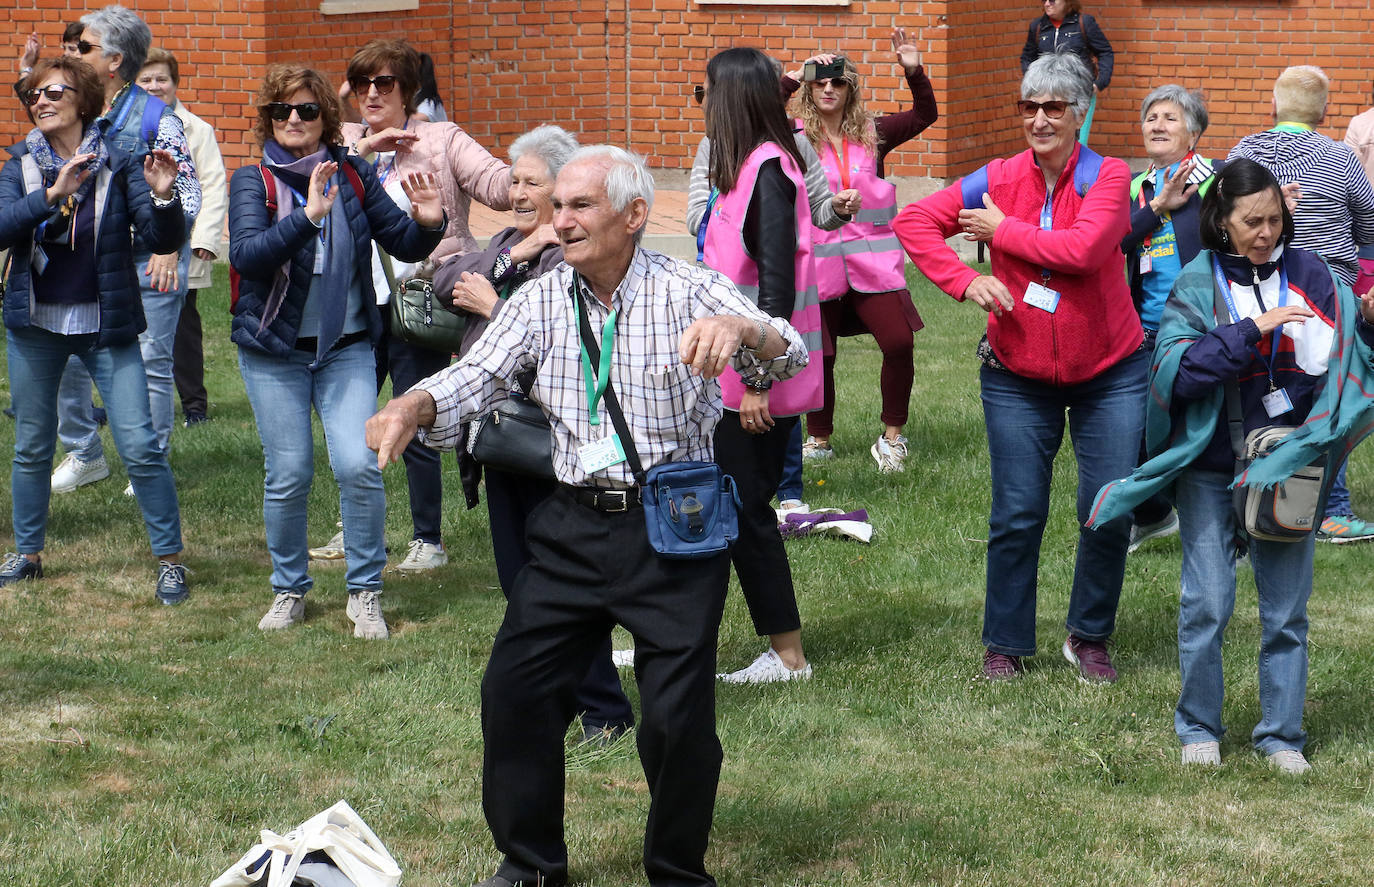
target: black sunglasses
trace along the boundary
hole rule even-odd
[[[321,113],[321,105],[316,102],[310,102],[298,104],[289,104],[281,102],[272,102],[265,106],[269,116],[273,121],[282,122],[286,121],[290,118],[292,111],[296,112],[302,122],[309,122],[318,119]]]
[[[94,49],[99,48],[103,48],[102,44],[91,43],[83,39],[79,39],[74,43],[78,54],[83,55],[90,53]],[[64,48],[73,45],[73,44],[64,44]]]
[[[1059,119],[1065,115],[1070,103],[1062,100],[1054,100],[1043,102],[1036,102],[1025,100],[1016,102],[1016,108],[1023,118],[1034,118],[1039,111],[1043,111],[1046,117],[1050,119]]]
[[[389,95],[395,87],[398,77],[391,75],[382,75],[375,77],[369,77],[361,75],[356,75],[349,79],[349,83],[354,92],[359,94],[366,93],[370,85],[375,87],[379,95]]]
[[[67,91],[75,92],[76,88],[63,84],[53,84],[45,87],[29,89],[21,93],[21,98],[25,105],[32,106],[36,104],[41,97],[46,97],[49,102],[55,103],[60,102]]]
[[[810,86],[823,88],[827,83],[834,89],[839,89],[850,85],[846,79],[842,78],[832,78],[828,79],[820,79],[808,82]]]

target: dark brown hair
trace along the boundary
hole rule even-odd
[[[76,105],[83,128],[90,125],[102,113],[104,105],[104,92],[98,76],[92,66],[77,58],[63,55],[38,61],[23,83],[25,91],[40,84],[54,71],[62,72],[68,85],[74,88]],[[34,122],[32,107],[25,103],[24,107],[30,122]]]
[[[384,68],[390,68],[391,74],[397,78],[397,85],[401,92],[405,114],[409,117],[416,109],[416,97],[420,83],[421,56],[418,52],[402,40],[371,40],[350,59],[345,76],[350,81],[359,76],[373,76]],[[360,101],[364,96],[358,95]]]
[[[807,169],[796,144],[779,92],[777,74],[768,57],[759,50],[750,48],[732,48],[716,54],[707,63],[707,77],[710,90],[706,106],[706,128],[710,143],[710,182],[724,194],[735,188],[739,173],[750,153],[764,142],[771,141],[792,157],[801,171]]]
[[[337,94],[322,74],[315,70],[301,65],[279,64],[270,67],[265,77],[256,102],[258,113],[252,130],[260,146],[273,137],[272,123],[267,108],[270,103],[284,101],[302,87],[310,91],[321,108],[321,118],[323,125],[321,140],[325,145],[342,145],[340,104]]]

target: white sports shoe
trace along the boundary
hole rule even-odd
[[[809,663],[801,669],[795,670],[788,668],[771,647],[745,668],[734,672],[718,674],[718,679],[725,683],[742,684],[758,684],[797,680],[806,680],[812,678],[812,667]]]
[[[1284,774],[1293,775],[1303,775],[1312,769],[1310,764],[1301,752],[1293,749],[1281,749],[1268,755],[1267,758],[1271,765]]]
[[[611,660],[613,664],[617,669],[632,668],[634,665],[634,657],[635,653],[634,648],[612,650]]]
[[[272,605],[260,621],[258,625],[259,629],[265,631],[286,629],[298,622],[302,621],[305,609],[302,595],[286,593],[277,593]]]
[[[336,560],[345,558],[342,528],[342,523],[338,522],[340,529],[323,547],[308,549],[309,558],[315,560]]]
[[[802,453],[804,462],[820,459],[829,459],[834,457],[834,450],[828,441],[822,442],[808,435],[803,444]]]
[[[899,435],[895,440],[889,440],[885,435],[880,435],[870,451],[877,464],[879,471],[884,473],[904,471],[904,463],[908,453],[906,436]]]
[[[54,471],[51,480],[51,492],[57,494],[70,492],[81,486],[97,482],[109,476],[109,468],[103,455],[89,461],[84,461],[69,453]]]
[[[1181,761],[1185,765],[1194,765],[1221,766],[1221,759],[1218,741],[1203,741],[1184,744],[1182,748]]]
[[[1179,530],[1179,519],[1176,511],[1171,511],[1165,519],[1152,524],[1142,525],[1131,524],[1130,537],[1127,553],[1132,553],[1138,549],[1147,542],[1153,539],[1177,534]]]
[[[418,572],[430,570],[447,564],[448,558],[445,550],[442,544],[429,543],[419,539],[415,539],[408,543],[408,552],[406,556],[396,569],[406,572]]]
[[[376,640],[387,639],[390,634],[381,610],[380,599],[381,591],[360,591],[348,595],[346,610],[347,616],[354,624],[354,638]]]

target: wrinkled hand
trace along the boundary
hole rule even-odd
[[[149,278],[149,282],[158,292],[169,292],[175,290],[179,286],[178,263],[178,253],[151,255],[145,269],[144,276]]]
[[[471,272],[463,272],[458,281],[454,285],[452,293],[454,307],[489,319],[498,300],[498,295],[489,280],[484,276]]]
[[[1292,182],[1281,186],[1281,192],[1290,215],[1295,214],[1302,196],[1300,183],[1296,182]]]
[[[858,190],[853,188],[840,191],[832,196],[832,206],[837,214],[848,216],[854,215],[862,206],[862,195]]]
[[[389,127],[379,132],[371,134],[358,141],[357,146],[358,153],[364,155],[379,152],[397,151],[403,153],[408,153],[420,137],[417,133],[395,127]]]
[[[366,446],[377,453],[377,462],[379,469],[384,469],[388,464],[398,461],[407,444],[414,438],[419,428],[432,426],[436,418],[436,407],[432,396],[427,391],[409,391],[400,397],[394,398],[368,420],[365,425]]]
[[[1361,314],[1367,324],[1374,324],[1374,288],[1370,288],[1372,289],[1360,296],[1360,308]]]
[[[551,223],[546,223],[537,227],[533,232],[510,249],[510,258],[517,264],[534,260],[548,247],[558,245],[560,241],[556,231]]]
[[[39,37],[37,33],[33,32],[26,39],[23,49],[19,58],[19,68],[32,68],[37,62],[41,45]]]
[[[1197,165],[1196,158],[1190,158],[1181,164],[1175,174],[1167,179],[1163,187],[1151,202],[1153,211],[1158,215],[1175,210],[1185,205],[1198,190],[1198,185],[1187,185],[1187,179]]]
[[[433,229],[442,224],[445,218],[441,200],[442,196],[435,176],[431,174],[417,174],[413,173],[402,179],[402,189],[411,203],[411,217],[423,227]]]
[[[990,193],[984,193],[983,198],[984,209],[964,209],[959,212],[958,219],[966,240],[991,243],[996,230],[1005,218],[1005,214],[999,209],[991,197]]]
[[[913,73],[920,64],[920,53],[913,40],[908,38],[906,31],[901,28],[894,28],[891,35],[892,45],[899,63],[908,74]]]
[[[747,331],[754,329],[755,324],[740,317],[728,315],[712,315],[696,321],[683,333],[679,348],[681,362],[691,367],[693,373],[704,378],[715,378],[723,371],[738,350]]]
[[[333,161],[325,161],[318,164],[312,172],[309,180],[305,213],[312,223],[318,225],[330,212],[339,192],[339,188],[330,188],[329,183],[338,170],[338,163]]]
[[[1000,317],[1004,311],[1011,311],[1014,307],[1014,299],[1011,293],[998,278],[988,275],[980,275],[971,282],[963,294],[966,300],[971,300],[985,310],[991,311],[994,315]]]
[[[214,261],[216,258],[216,254],[208,249],[196,247],[192,251],[192,253],[195,257],[204,261]]]
[[[96,155],[92,153],[85,153],[76,155],[61,168],[53,185],[46,190],[47,202],[51,205],[55,205],[63,199],[74,194],[91,174],[93,170],[85,167]]]
[[[1302,322],[1313,316],[1313,312],[1303,305],[1285,305],[1268,310],[1255,319],[1255,323],[1262,335],[1266,335],[1286,323],[1295,321]],[[1364,311],[1364,299],[1360,310]]]
[[[742,397],[739,413],[741,428],[749,434],[763,434],[774,426],[774,421],[769,411],[769,391],[757,392],[746,388]]]
[[[144,177],[154,196],[160,200],[169,200],[173,194],[173,187],[178,171],[177,162],[171,153],[162,149],[154,149],[144,159]]]

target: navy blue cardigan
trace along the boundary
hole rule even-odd
[[[269,213],[262,175],[256,164],[238,169],[231,179],[229,212],[230,261],[240,277],[239,296],[232,322],[231,339],[236,345],[280,357],[288,356],[294,349],[313,273],[319,230],[307,219],[303,207],[296,206],[279,224]],[[362,204],[344,176],[339,193],[353,239],[356,278],[361,282],[370,339],[374,345],[381,339],[382,326],[372,281],[371,242],[375,239],[387,253],[402,261],[417,262],[428,257],[443,238],[445,226],[426,231],[399,208],[385,192],[369,164],[337,147],[330,147],[331,159],[339,163],[352,163],[365,187]],[[290,261],[288,289],[275,319],[260,331],[261,321],[273,279],[280,267]],[[278,189],[277,201],[293,200],[290,191]]]
[[[97,176],[107,178],[104,207],[100,207],[96,254],[87,258],[96,264],[100,326],[95,344],[96,348],[133,342],[146,327],[130,227],[156,253],[175,253],[185,241],[188,227],[179,201],[175,197],[165,208],[154,208],[141,163],[119,149],[110,147],[108,167],[97,172]],[[36,227],[53,213],[43,190],[25,194],[21,157],[29,152],[23,141],[9,149],[10,158],[0,170],[0,249],[11,249],[11,265],[5,289],[3,316],[6,328],[21,329],[31,326],[31,247]],[[99,194],[99,181],[91,199]]]

